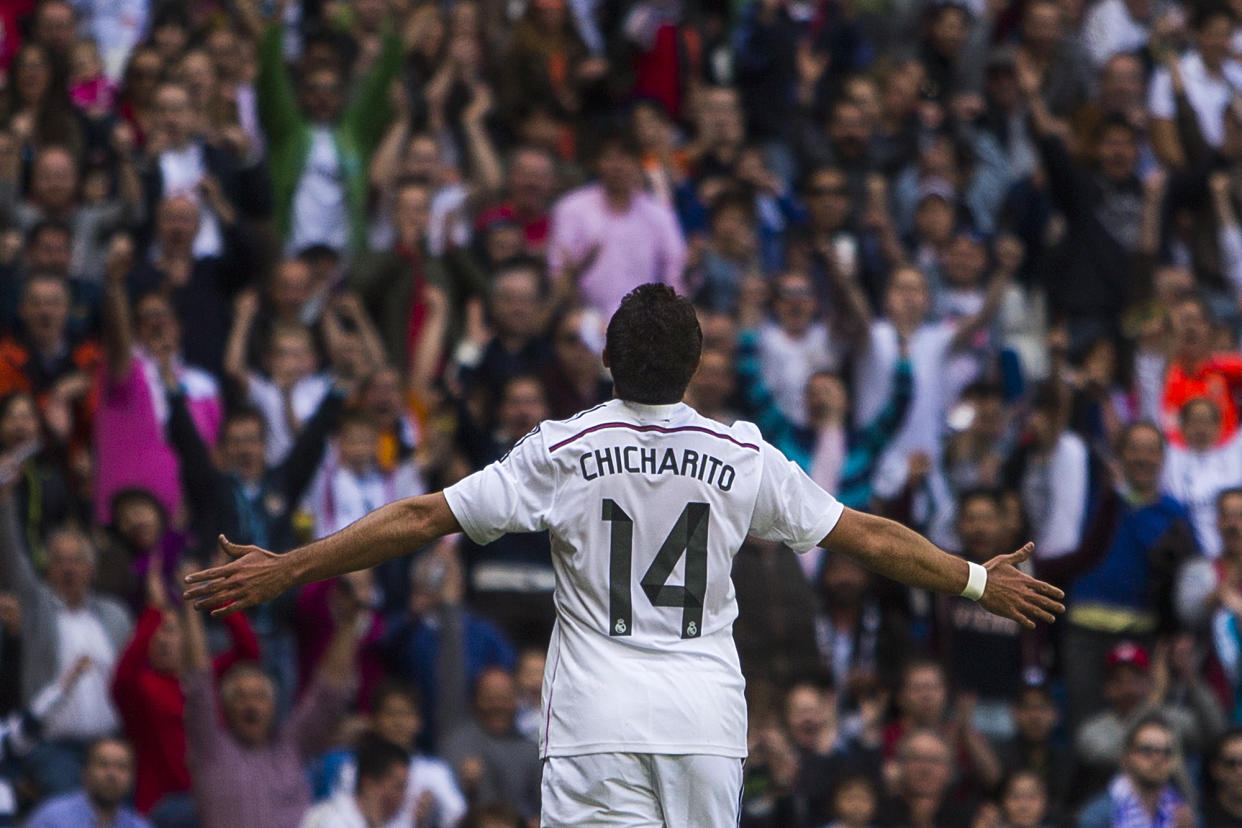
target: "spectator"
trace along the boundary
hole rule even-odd
[[[210,374],[181,362],[182,327],[168,298],[155,292],[142,296],[131,306],[123,280],[134,255],[131,242],[118,237],[110,254],[105,317],[105,352],[98,415],[95,420],[98,475],[94,488],[96,520],[107,524],[112,495],[124,488],[138,486],[153,492],[170,516],[181,513],[183,491],[178,475],[178,459],[165,435],[169,412],[158,381],[162,373],[171,373],[184,388],[195,428],[209,444],[214,443],[222,414],[217,382]]]
[[[1209,756],[1207,768],[1210,785],[1205,789],[1206,796],[1202,805],[1201,824],[1206,828],[1224,828],[1235,824],[1242,819],[1242,768],[1242,731],[1232,727],[1220,737]]]
[[[1133,821],[1159,826],[1192,825],[1194,816],[1187,801],[1174,784],[1180,758],[1175,732],[1159,716],[1138,719],[1127,731],[1118,773],[1109,784],[1107,790],[1086,804],[1079,815],[1078,823],[1081,828],[1092,828],[1129,824]]]
[[[1205,303],[1193,295],[1186,295],[1174,301],[1168,312],[1170,347],[1168,360],[1154,352],[1140,352],[1136,361],[1136,373],[1145,413],[1158,422],[1170,442],[1175,445],[1186,445],[1178,421],[1182,406],[1191,399],[1202,396],[1210,398],[1217,404],[1221,422],[1218,442],[1232,438],[1238,426],[1238,413],[1230,391],[1242,382],[1242,359],[1234,354],[1213,351],[1211,337],[1211,315]]]
[[[114,733],[119,725],[116,711],[108,700],[106,688],[119,654],[131,634],[132,623],[126,609],[114,600],[94,594],[90,587],[95,574],[96,551],[89,538],[80,531],[66,527],[55,530],[47,539],[48,577],[47,584],[36,577],[23,543],[14,509],[11,481],[0,492],[0,519],[3,523],[0,541],[0,585],[16,592],[23,611],[21,673],[24,699],[31,704],[37,693],[83,657],[90,658],[91,668],[74,686],[65,702],[45,721],[45,742],[26,762],[27,771],[44,794],[60,794],[76,786],[86,746],[91,740]]]
[[[30,705],[24,707],[14,701],[12,713],[0,720],[0,760],[5,766],[12,767],[13,760],[18,760],[37,746],[45,720],[61,706],[78,681],[90,666],[89,659],[83,658],[77,661],[55,683],[43,688]],[[9,659],[10,650],[21,646],[14,641],[21,631],[13,625],[20,625],[20,609],[13,595],[0,593],[0,624],[3,628],[5,650],[0,663],[15,681],[20,678],[20,665],[17,658]],[[0,770],[0,826],[16,826],[18,800],[13,778],[13,770]]]
[[[364,742],[357,752],[357,783],[353,793],[340,794],[310,809],[300,823],[301,828],[349,828],[386,825],[398,815],[407,785],[409,757],[403,749],[392,743],[377,738]]]
[[[1242,446],[1236,438],[1224,443],[1219,440],[1221,426],[1219,409],[1211,398],[1197,397],[1182,405],[1179,421],[1185,446],[1170,445],[1162,474],[1161,489],[1181,503],[1190,515],[1200,550],[1207,558],[1215,559],[1222,554],[1221,537],[1217,530],[1217,501],[1220,493],[1242,478]]]
[[[474,686],[474,717],[446,737],[443,755],[454,769],[459,783],[468,800],[475,805],[505,804],[516,809],[524,819],[534,818],[539,809],[540,767],[536,745],[519,735],[515,728],[516,701],[513,676],[503,668],[489,668],[480,674]]]
[[[22,391],[34,394],[43,407],[58,393],[72,400],[77,398],[69,391],[76,391],[79,398],[85,389],[68,387],[79,386],[93,373],[100,361],[100,349],[95,341],[70,331],[72,293],[67,279],[45,272],[37,272],[27,276],[21,288],[17,314],[21,324],[20,334],[5,336],[0,342],[0,394]]]
[[[81,791],[56,797],[43,804],[30,818],[26,824],[34,828],[74,828],[85,825],[109,825],[118,828],[149,828],[150,824],[124,804],[132,791],[134,779],[134,755],[128,744],[116,738],[102,738],[92,744],[87,752]]]
[[[622,296],[640,283],[656,281],[684,290],[682,269],[686,258],[685,244],[672,212],[638,189],[640,150],[631,134],[613,131],[599,141],[596,158],[600,183],[588,185],[563,197],[553,208],[551,239],[549,243],[549,274],[554,284],[575,290],[584,302],[607,318],[616,310]]]
[[[91,282],[100,282],[104,275],[109,240],[113,235],[141,222],[145,215],[141,180],[134,162],[134,136],[131,128],[123,124],[114,127],[110,136],[110,146],[118,161],[116,172],[117,194],[97,204],[82,198],[83,182],[78,157],[70,148],[54,144],[42,145],[31,166],[29,194],[23,201],[16,186],[17,170],[0,177],[0,213],[6,214],[21,231],[30,232],[42,221],[63,222],[71,233],[71,255],[68,265],[68,275]]]
[[[896,697],[898,716],[883,733],[885,759],[896,756],[900,765],[902,748],[909,736],[918,732],[929,731],[956,753],[946,757],[945,764],[955,760],[960,763],[962,778],[958,783],[965,789],[986,789],[1000,780],[1001,770],[996,754],[983,736],[974,729],[969,704],[960,702],[954,718],[950,716],[950,699],[946,673],[937,661],[913,659],[906,662]],[[931,784],[931,779],[918,775],[919,781]]]
[[[161,566],[153,565],[145,572],[146,608],[139,617],[133,636],[118,660],[110,692],[128,736],[132,741],[135,764],[134,804],[139,813],[150,814],[158,824],[194,810],[188,794],[191,788],[190,772],[186,762],[186,742],[185,701],[180,684],[184,631],[180,617],[171,603]],[[236,664],[259,659],[259,643],[245,616],[238,614],[225,619],[233,647],[213,659],[212,667],[217,678]]]
[[[1082,439],[1066,427],[1066,400],[1062,389],[1053,382],[1038,387],[1032,396],[1024,443],[1011,459],[1013,470],[1007,475],[1014,486],[1020,490],[1025,514],[1036,529],[1037,562],[1042,563],[1069,554],[1079,547],[1088,504],[1089,464],[1087,448]]]
[[[233,224],[238,210],[259,215],[265,206],[264,178],[262,169],[256,164],[248,168],[230,147],[211,145],[195,134],[200,131],[197,121],[204,113],[197,111],[185,85],[169,81],[161,84],[154,92],[154,103],[158,116],[155,133],[150,137],[147,149],[154,157],[144,185],[152,215],[156,204],[175,196],[186,198],[199,208],[199,218],[190,251],[194,260],[224,258],[229,249],[225,228]]]
[[[1024,673],[1038,663],[1038,646],[1032,637],[1015,623],[996,623],[981,616],[982,611],[972,602],[968,607],[960,598],[937,596],[935,636],[941,659],[947,665],[951,683],[957,691],[975,700],[973,726],[995,742],[1012,737],[1015,726],[1010,714],[1008,701],[1018,693]],[[968,490],[959,497],[956,525],[962,556],[978,564],[1001,553],[1005,539],[1001,533],[1001,506],[997,492],[986,490]]]
[[[1147,650],[1132,643],[1126,642],[1117,646],[1109,656],[1104,692],[1109,708],[1085,722],[1075,733],[1075,745],[1081,771],[1079,784],[1089,791],[1093,782],[1104,783],[1111,768],[1123,758],[1128,730],[1151,713],[1159,713],[1167,728],[1172,728],[1180,744],[1189,741],[1196,748],[1207,745],[1224,726],[1218,704],[1194,674],[1197,664],[1181,655],[1171,660],[1169,644],[1162,644],[1156,654],[1157,664],[1153,670]],[[1173,680],[1186,688],[1179,692],[1174,690]]]
[[[881,824],[906,824],[923,828],[956,828],[970,824],[970,809],[951,802],[949,794],[953,778],[953,758],[950,744],[933,730],[915,729],[907,733],[901,740],[896,751],[898,774],[895,789],[883,807]]]
[[[390,667],[394,676],[415,684],[419,689],[423,707],[420,713],[428,732],[424,743],[440,746],[440,739],[463,722],[467,714],[464,703],[470,688],[478,682],[484,671],[495,668],[512,669],[516,657],[511,645],[493,625],[463,606],[464,579],[459,558],[449,542],[423,554],[411,565],[409,605],[400,614],[388,621],[385,641]]]
[[[1016,828],[1042,828],[1050,824],[1050,801],[1045,781],[1037,772],[1026,770],[1012,774],[1001,784],[999,799],[1001,823]]]
[[[1162,620],[1154,596],[1171,594],[1173,573],[1154,563],[1182,560],[1194,552],[1193,535],[1186,512],[1175,500],[1159,492],[1158,483],[1163,460],[1163,441],[1155,425],[1140,422],[1124,430],[1116,452],[1120,462],[1120,486],[1102,492],[1089,528],[1084,531],[1082,545],[1075,554],[1048,562],[1045,575],[1068,585],[1066,626],[1063,653],[1067,661],[1067,708],[1070,725],[1075,726],[1100,708],[1105,666],[1113,649],[1131,638],[1150,642]]]
[[[390,828],[409,828],[413,826],[430,826],[434,828],[451,828],[458,825],[466,810],[466,803],[449,767],[439,758],[416,751],[415,744],[423,725],[416,692],[411,688],[397,683],[386,683],[377,688],[371,702],[371,722],[375,737],[410,751],[408,777],[403,799],[395,816],[385,824]],[[355,790],[361,759],[351,754],[342,758],[332,781],[332,793],[337,797]]]
[[[367,161],[379,143],[389,119],[388,90],[400,62],[400,47],[390,32],[384,35],[381,52],[350,102],[345,99],[346,81],[339,70],[329,65],[315,67],[298,79],[299,104],[292,79],[282,60],[282,27],[270,23],[262,33],[258,77],[256,84],[259,119],[266,137],[270,159],[275,223],[288,253],[296,253],[316,244],[325,244],[335,250],[360,252],[365,246],[365,201]],[[251,27],[258,32],[263,24],[250,20]]]
[[[1002,784],[1002,791],[1012,791],[1017,778],[1027,773],[1037,777],[1044,815],[1059,816],[1067,805],[1073,781],[1074,763],[1072,750],[1054,740],[1054,733],[1059,723],[1059,713],[1048,684],[1027,683],[1017,692],[1011,713],[1015,727],[1014,735],[997,751],[1007,774],[1007,782]],[[1030,787],[1024,786],[1026,795],[1023,799],[1030,795]]]
[[[277,725],[275,685],[267,675],[251,664],[237,664],[223,677],[217,702],[202,618],[188,606],[184,614],[184,665],[181,680],[184,696],[188,760],[198,812],[203,828],[260,826],[271,828],[295,827],[310,805],[310,792],[301,767],[322,748],[324,740],[344,711],[351,684],[356,645],[358,605],[342,602],[334,636],[312,685],[287,721]]]

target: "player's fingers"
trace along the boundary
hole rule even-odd
[[[225,578],[232,572],[231,565],[226,565],[220,566],[198,571],[188,574],[185,578],[186,583],[194,583],[208,581],[212,581]]]
[[[1056,600],[1060,601],[1064,599],[1065,595],[1064,591],[1053,585],[1043,581],[1032,579],[1035,588],[1044,595]]]
[[[222,618],[240,611],[244,608],[243,604],[236,602],[232,602],[222,607],[216,609],[211,612],[212,618]]]
[[[1055,622],[1055,616],[1049,612],[1030,602],[1025,605],[1025,612],[1028,616],[1045,623],[1050,624]]]
[[[246,552],[248,547],[232,543],[221,533],[218,537],[218,544],[221,550],[225,552],[230,557],[235,559],[243,556]]]
[[[183,592],[183,598],[186,600],[196,600],[217,594],[226,587],[226,581],[222,577],[204,582],[197,586],[188,589]]]
[[[1034,549],[1034,542],[1028,542],[1018,550],[1005,556],[1005,562],[1015,566],[1027,560],[1030,556]]]
[[[1027,600],[1042,609],[1054,613],[1060,613],[1064,612],[1064,605],[1040,593],[1031,593]]]
[[[198,610],[205,610],[214,609],[230,601],[235,600],[238,596],[238,590],[226,587],[222,587],[200,598],[194,602],[194,608]]]

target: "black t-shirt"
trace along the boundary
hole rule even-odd
[[[1019,689],[1022,675],[1021,629],[1016,622],[989,613],[975,602],[961,597],[943,598],[938,620],[941,636],[947,636],[947,660],[954,686],[977,694],[981,699],[1012,699]]]
[[[1204,803],[1202,814],[1201,828],[1242,828],[1242,815],[1231,814],[1224,809],[1217,799],[1213,798]]]

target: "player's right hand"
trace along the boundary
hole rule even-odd
[[[273,553],[256,546],[244,546],[232,543],[220,534],[218,541],[221,551],[233,560],[225,564],[190,574],[185,577],[186,584],[199,584],[186,590],[183,597],[197,610],[210,610],[213,617],[222,617],[273,599],[294,583],[287,570],[290,559]]]
[[[984,564],[988,577],[984,592],[977,602],[986,610],[996,615],[1014,620],[1028,629],[1035,628],[1037,620],[1052,624],[1056,614],[1064,613],[1064,592],[1053,585],[1035,579],[1018,569],[1018,565],[1028,559],[1034,547],[1034,543],[1028,543],[1016,552],[995,557]]]

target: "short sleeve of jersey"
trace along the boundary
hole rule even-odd
[[[444,490],[449,507],[467,535],[477,544],[485,545],[510,532],[534,532],[548,529],[548,519],[555,493],[555,471],[549,459],[541,431],[537,428],[520,440],[507,455]]]
[[[796,464],[764,440],[761,444],[762,460],[762,475],[749,530],[750,534],[765,540],[781,542],[798,553],[803,553],[817,546],[835,526],[844,509],[843,505],[818,485]]]

